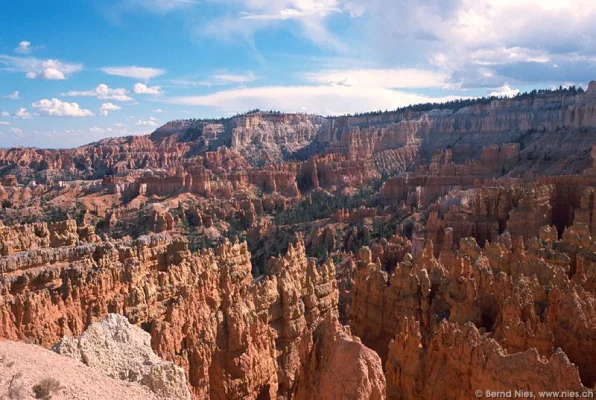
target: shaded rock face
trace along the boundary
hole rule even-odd
[[[390,344],[390,352],[386,366],[388,386],[387,393],[388,398],[403,399],[431,399],[439,397],[446,399],[461,399],[474,398],[475,391],[500,391],[505,392],[518,390],[535,393],[536,397],[540,391],[558,391],[567,390],[590,395],[591,390],[582,385],[576,368],[569,360],[565,353],[559,349],[548,358],[543,357],[533,348],[523,352],[508,354],[492,339],[486,337],[471,322],[463,327],[443,321],[425,347],[417,321],[403,320],[404,331],[399,333]],[[432,359],[426,354],[433,353]]]
[[[222,247],[217,252],[222,262],[219,270],[206,275],[207,286],[178,300],[168,308],[165,321],[153,324],[153,347],[187,369],[194,394],[199,398],[207,396],[214,398],[275,398],[277,394],[287,397],[294,391],[299,376],[301,363],[312,346],[312,333],[326,315],[333,316],[337,315],[337,291],[332,264],[318,266],[304,257],[304,243],[298,242],[296,246],[291,246],[285,257],[270,261],[269,270],[273,273],[253,283],[248,252],[244,246]],[[209,292],[207,288],[221,286],[220,290]]]
[[[190,394],[186,382],[186,377],[182,368],[176,366],[171,362],[162,361],[151,349],[151,336],[140,328],[130,324],[125,317],[115,314],[109,314],[106,318],[89,326],[80,337],[65,337],[53,346],[52,350],[59,354],[76,359],[112,378],[135,383],[145,387],[163,399],[190,399]]]
[[[416,257],[406,256],[391,274],[384,272],[379,263],[373,262],[371,251],[363,247],[358,256],[352,298],[350,324],[353,333],[362,339],[364,344],[377,351],[385,363],[388,398],[432,399],[440,388],[440,398],[452,399],[467,398],[476,390],[509,390],[513,388],[524,388],[536,393],[541,390],[560,390],[585,391],[596,383],[596,370],[591,361],[596,354],[593,344],[596,332],[592,327],[593,311],[596,300],[586,269],[591,269],[592,261],[587,261],[594,248],[586,226],[579,224],[565,231],[562,240],[558,240],[555,227],[540,228],[540,237],[524,241],[520,235],[508,240],[505,236],[481,249],[473,239],[461,239],[458,252],[450,246],[444,246],[437,258],[430,240]]]

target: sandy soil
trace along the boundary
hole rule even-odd
[[[0,399],[30,399],[35,398],[33,387],[48,378],[54,378],[59,382],[60,388],[53,391],[51,398],[56,400],[65,399],[79,400],[112,399],[124,399],[131,400],[138,399],[149,400],[158,399],[155,395],[139,386],[112,379],[104,375],[100,372],[68,357],[61,356],[49,350],[33,345],[3,340],[0,343]]]

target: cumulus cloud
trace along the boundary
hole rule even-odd
[[[241,112],[252,108],[273,109],[288,112],[304,112],[328,115],[333,115],[360,112],[368,110],[389,110],[408,105],[427,102],[442,102],[452,100],[457,96],[437,97],[430,97],[412,93],[376,87],[370,87],[365,90],[358,86],[292,86],[286,87],[278,86],[240,89],[217,92],[209,95],[185,97],[176,97],[169,100],[173,104],[213,107],[220,112]]]
[[[3,112],[0,112],[0,116],[3,117],[8,117],[11,115],[7,112],[5,111],[1,111]]]
[[[596,27],[592,22],[596,16],[596,3],[590,0],[523,0],[450,0],[444,1],[422,0],[405,4],[388,0],[350,0],[364,9],[360,35],[367,39],[360,44],[369,44],[368,48],[359,51],[366,51],[369,58],[382,63],[419,65],[425,62],[441,67],[451,75],[450,82],[464,88],[492,88],[503,85],[507,82],[517,84],[540,83],[544,84],[560,82],[564,72],[547,76],[542,72],[556,65],[573,68],[575,74],[580,73],[582,79],[596,71],[594,63],[586,62],[574,67],[570,61],[576,54],[587,55],[596,55],[596,41],[586,39],[596,35]],[[552,35],[552,27],[563,23],[566,27],[559,35]]]
[[[73,97],[84,96],[95,97],[102,100],[129,101],[134,100],[128,96],[128,91],[123,88],[110,89],[106,84],[100,84],[95,88],[90,90],[84,91],[71,91],[64,93],[60,95]]]
[[[155,109],[151,112],[156,113],[162,113],[163,111],[164,110],[157,108],[159,109]]]
[[[80,108],[80,106],[76,103],[71,103],[62,101],[56,98],[50,99],[43,99],[32,104],[32,107],[38,109],[41,114],[54,117],[88,117],[95,115],[89,110]]]
[[[150,87],[142,83],[136,83],[133,88],[133,92],[136,94],[160,95],[163,93],[160,87],[158,86],[154,86]]]
[[[58,80],[63,80],[72,74],[80,71],[84,68],[82,64],[64,62],[53,59],[44,60],[33,57],[17,57],[0,54],[0,64],[5,65],[5,70],[12,72],[24,72],[27,79],[33,79]]]
[[[34,117],[28,112],[28,111],[26,108],[19,108],[13,115],[14,118],[21,119],[30,119]]]
[[[517,89],[513,89],[508,85],[506,84],[501,87],[497,88],[489,94],[491,95],[489,96],[508,97],[514,97],[521,92]]]
[[[42,46],[32,46],[30,41],[24,40],[19,43],[19,44],[14,50],[16,53],[21,54],[29,54],[35,50],[42,48]]]
[[[0,121],[0,125],[5,126],[9,126],[10,124],[9,122],[5,121]]]
[[[148,80],[155,77],[165,74],[167,70],[163,69],[146,67],[130,66],[123,66],[119,67],[107,67],[100,69],[105,73],[109,75],[138,79],[139,80]]]
[[[99,113],[99,114],[103,116],[107,116],[111,111],[116,111],[121,110],[121,107],[118,106],[113,104],[114,103],[103,103],[101,107]]]
[[[493,88],[503,86],[507,82],[514,85],[535,84],[547,85],[573,81],[587,81],[596,76],[596,40],[590,39],[596,36],[596,3],[592,0],[422,0],[414,2],[387,0],[325,0],[314,2],[310,0],[222,0],[231,11],[221,17],[196,27],[197,34],[214,36],[221,39],[244,39],[252,46],[257,39],[254,34],[260,30],[285,28],[294,33],[298,32],[320,47],[328,47],[362,56],[377,69],[416,68],[429,63],[441,70],[448,78],[444,86],[439,81],[436,87],[475,88]],[[345,22],[350,35],[340,36],[330,20],[340,14],[348,18]],[[350,85],[358,79],[344,76],[324,77],[313,81],[320,83],[333,82]],[[204,81],[172,82],[188,86],[206,86]],[[552,35],[552,26],[566,25],[557,35]]]
[[[31,51],[31,43],[28,41],[21,41],[18,46],[15,50],[16,53],[23,54],[29,54]]]
[[[10,100],[18,100],[19,98],[19,91],[14,91],[14,92],[4,96],[2,98]]]
[[[154,127],[158,126],[157,120],[154,118],[152,117],[146,120],[138,120],[136,123],[137,126]]]

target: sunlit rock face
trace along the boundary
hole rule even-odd
[[[251,275],[250,255],[245,244],[226,244],[213,250],[194,255],[189,254],[185,241],[174,239],[165,233],[128,241],[115,241],[77,246],[66,243],[57,248],[46,247],[11,254],[2,258],[2,336],[8,339],[33,341],[49,347],[64,337],[80,335],[87,326],[111,313],[119,313],[150,332],[152,348],[164,359],[173,361],[186,371],[190,391],[195,398],[248,398],[290,396],[297,391],[300,379],[315,385],[320,370],[329,371],[312,361],[323,351],[330,353],[332,363],[339,363],[334,357],[344,357],[362,366],[353,373],[361,375],[359,383],[350,388],[323,388],[334,393],[375,393],[379,399],[385,390],[381,359],[342,329],[337,322],[337,290],[333,262],[318,265],[305,257],[304,243],[300,240],[290,246],[285,257],[270,260],[270,275],[254,281]],[[50,226],[50,235],[62,228]],[[34,227],[24,226],[17,229],[24,231]],[[349,349],[351,353],[345,356],[342,349]]]
[[[0,338],[59,348],[84,361],[83,351],[110,344],[96,324],[103,321],[117,332],[135,332],[135,340],[91,360],[112,367],[122,366],[132,382],[196,399],[332,399],[475,399],[475,391],[589,391],[596,385],[596,245],[596,86],[594,82],[586,92],[553,91],[502,100],[478,101],[473,106],[421,111],[415,109],[341,117],[255,112],[226,119],[172,121],[148,136],[108,139],[72,150],[0,149]],[[131,346],[141,352],[124,364],[122,354]]]

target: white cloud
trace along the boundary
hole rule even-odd
[[[9,132],[15,135],[19,136],[23,136],[23,130],[19,128],[14,127],[10,129],[9,128]]]
[[[261,30],[286,29],[293,34],[301,34],[319,46],[361,55],[372,67],[380,69],[398,69],[418,68],[429,63],[439,68],[448,77],[446,86],[466,88],[494,88],[509,83],[517,85],[539,84],[544,86],[571,81],[586,82],[596,76],[596,40],[588,39],[596,36],[596,3],[592,0],[424,0],[409,2],[386,0],[220,0],[231,10],[223,16],[195,27],[198,36],[214,36],[222,40],[245,41],[250,48],[258,48],[256,32]],[[347,20],[345,29],[337,30],[330,19],[339,14],[353,18]],[[187,86],[205,86],[208,80],[196,81],[184,79],[172,83]],[[340,76],[333,80],[340,84],[352,84],[353,80]],[[552,28],[563,23],[566,28],[553,37]],[[578,57],[591,61],[578,63],[571,61]],[[326,83],[331,80],[321,78],[317,83]],[[346,70],[354,69],[354,65],[345,65]],[[341,36],[344,31],[351,34]]]
[[[503,47],[486,49],[482,49],[472,52],[469,56],[474,63],[478,65],[493,65],[517,63],[521,62],[528,63],[532,62],[539,63],[546,63],[551,61],[549,54],[545,51],[541,49],[532,49],[515,46],[507,48]]]
[[[0,121],[0,125],[5,126],[9,126],[10,124],[9,122],[5,121]]]
[[[28,112],[26,108],[19,108],[13,115],[14,118],[21,119],[30,119],[34,117]]]
[[[105,132],[105,129],[97,127],[93,127],[89,128],[89,131],[93,133],[101,133]]]
[[[163,111],[164,110],[157,108],[159,109],[155,109],[151,112],[156,113],[162,113]]]
[[[345,70],[333,70],[304,74],[305,78],[309,81],[316,83],[343,86],[354,86],[397,89],[404,88],[435,88],[444,86],[448,76],[444,71],[432,71],[413,69],[350,69]]]
[[[521,92],[517,89],[513,89],[508,85],[507,84],[503,86],[496,89],[490,93],[490,96],[507,97],[514,97]]]
[[[19,44],[14,50],[16,53],[21,54],[29,54],[34,51],[43,48],[43,46],[32,46],[30,41],[24,40],[19,43]]]
[[[370,87],[365,90],[358,86],[275,86],[271,87],[250,88],[224,91],[202,96],[182,97],[175,97],[168,101],[174,104],[202,106],[215,108],[220,112],[240,112],[255,108],[276,110],[288,112],[304,112],[328,115],[333,115],[360,112],[370,110],[389,110],[412,104],[431,102],[443,102],[458,98],[457,96],[437,97],[431,97],[383,88]]]
[[[142,83],[137,83],[134,85],[133,92],[136,94],[160,95],[163,93],[160,87],[159,86],[155,86],[149,87],[146,85]]]
[[[251,20],[283,20],[298,19],[311,16],[325,17],[332,13],[337,13],[342,12],[340,5],[341,2],[336,0],[321,0],[317,1],[307,0],[295,0],[291,1],[280,1],[274,2],[282,7],[277,7],[273,4],[267,4],[268,8],[274,12],[267,12],[267,10],[258,7],[256,12],[242,12],[242,19]],[[261,4],[268,2],[257,2]]]
[[[84,68],[82,64],[69,63],[51,59],[44,60],[31,57],[17,57],[5,55],[0,55],[0,64],[5,65],[5,70],[12,72],[24,72],[27,79],[63,80],[72,74],[80,71]]]
[[[115,11],[129,11],[137,8],[141,8],[154,13],[161,13],[170,12],[179,9],[187,8],[200,2],[197,0],[124,0],[120,6],[120,9]]]
[[[165,69],[131,66],[125,66],[123,67],[107,67],[100,69],[105,73],[109,75],[119,76],[123,77],[132,78],[140,80],[148,80],[155,77],[162,75],[166,73]]]
[[[257,78],[253,72],[250,72],[246,74],[216,74],[212,76],[212,81],[216,84],[243,84],[255,81]]]
[[[47,68],[42,72],[41,76],[43,79],[50,80],[62,80],[66,79],[65,75],[63,72],[56,68]],[[34,73],[28,72],[27,78],[31,79],[35,79],[39,76]]]
[[[570,61],[575,53],[590,56],[596,54],[596,41],[586,39],[596,36],[596,26],[592,23],[596,17],[596,2],[589,0],[452,0],[445,1],[425,0],[405,3],[386,0],[349,0],[364,9],[363,17],[358,26],[353,26],[364,40],[351,40],[350,44],[358,52],[367,54],[370,59],[387,65],[419,65],[430,60],[431,64],[442,68],[451,75],[450,81],[466,88],[492,88],[501,86],[508,82],[516,84],[548,84],[574,80],[586,81],[596,74],[596,65],[592,63],[574,64]],[[566,27],[559,35],[552,35],[552,28],[563,23]],[[553,72],[552,64],[559,65],[559,71]],[[487,73],[493,74],[489,79]]]
[[[18,46],[15,50],[16,53],[23,54],[29,54],[31,51],[31,43],[28,41],[21,41]]]
[[[311,41],[321,46],[343,52],[349,50],[341,38],[331,32],[327,27],[325,20],[332,15],[343,14],[353,17],[360,15],[363,11],[360,7],[351,5],[352,1],[338,0],[222,0],[229,8],[238,10],[236,14],[229,13],[219,18],[211,19],[208,23],[197,27],[196,33],[201,36],[213,36],[228,40],[244,39],[251,44],[255,32],[291,21],[297,23],[300,28],[300,32]]]
[[[99,113],[99,114],[103,116],[107,116],[111,111],[116,111],[121,110],[121,107],[118,106],[113,104],[114,103],[103,103],[101,107]]]
[[[245,74],[233,74],[227,73],[215,74],[205,79],[181,78],[171,80],[171,83],[176,86],[188,87],[209,86],[241,85],[255,81],[257,77],[252,71]]]
[[[95,89],[84,91],[72,91],[64,93],[60,95],[73,97],[82,96],[86,96],[95,97],[102,100],[129,101],[134,100],[128,96],[128,91],[123,88],[110,89],[106,84],[99,84]]]
[[[7,112],[5,111],[1,111],[3,112],[0,112],[0,116],[3,117],[8,117],[11,115]]]
[[[95,115],[89,110],[80,108],[80,106],[76,103],[70,103],[62,101],[56,98],[50,99],[43,99],[31,105],[45,115],[55,117],[88,117]]]
[[[19,98],[19,91],[16,91],[12,93],[4,96],[1,98],[12,100],[18,100]]]
[[[124,129],[110,130],[106,127],[102,133],[102,127],[95,127],[96,129],[85,128],[75,129],[62,129],[58,130],[52,129],[39,129],[27,130],[27,135],[20,132],[4,132],[0,129],[0,141],[4,147],[23,146],[41,148],[71,148],[87,144],[104,138],[108,136],[121,137],[121,136],[144,135],[150,133],[150,129],[146,129],[140,128],[133,130]]]
[[[157,120],[154,118],[152,117],[147,120],[138,120],[136,123],[137,127],[138,126],[154,127],[158,126]]]

